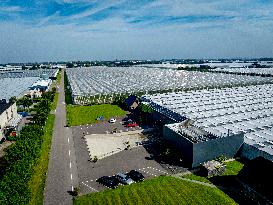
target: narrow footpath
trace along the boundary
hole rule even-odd
[[[64,80],[64,71],[62,68],[61,75],[62,75],[61,80],[59,87],[59,94],[58,103],[55,114],[55,122],[50,155],[47,177],[44,194],[44,205],[72,205],[72,197],[71,192],[78,184],[78,178],[76,164],[74,145],[73,139],[71,135],[71,130],[65,127],[66,123],[66,107],[65,103]]]

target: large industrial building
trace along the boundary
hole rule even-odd
[[[150,104],[154,111],[154,117],[158,120],[168,123],[179,123],[165,125],[164,132],[165,138],[169,139],[177,145],[184,144],[184,140],[189,141],[195,146],[201,142],[205,142],[201,138],[208,135],[198,134],[196,142],[192,140],[196,134],[191,132],[192,127],[197,128],[193,130],[201,130],[205,133],[209,133],[214,138],[212,139],[205,137],[206,146],[208,146],[206,150],[210,151],[211,157],[218,155],[235,155],[239,150],[239,154],[250,159],[260,156],[273,161],[273,85],[270,84],[252,86],[205,90],[149,95],[143,96],[142,101]],[[208,151],[200,150],[191,150],[193,156],[197,154],[207,155]],[[197,164],[207,160],[205,157],[196,161],[192,157],[192,166],[196,166]],[[190,118],[191,121],[190,126],[184,127],[180,125]],[[244,143],[241,147],[239,138],[243,136]],[[226,154],[225,150],[229,148],[234,151]],[[223,141],[215,146],[210,146],[217,141]],[[185,133],[190,133],[190,138],[185,137]],[[215,153],[216,148],[219,152]]]
[[[38,81],[31,85],[30,90],[36,90],[41,92],[45,92],[48,91],[52,82],[50,79],[41,79],[43,80],[38,80]]]

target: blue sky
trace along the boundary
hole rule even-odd
[[[210,58],[233,57],[263,57],[268,56],[273,57],[273,0],[267,0],[159,0],[23,0],[0,0],[0,63],[15,62],[31,62],[69,60],[101,60],[124,59],[151,59],[174,58]]]

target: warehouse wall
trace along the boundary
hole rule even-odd
[[[268,153],[258,149],[258,148],[253,146],[246,143],[244,143],[241,148],[239,152],[239,156],[243,158],[247,158],[247,159],[251,160],[260,156],[264,157],[264,158],[269,160],[272,161],[273,161],[273,156]]]
[[[244,140],[244,135],[242,132],[241,134],[233,135],[228,137],[224,137],[203,142],[195,143],[193,146],[193,161],[192,166],[195,167],[199,165],[204,162],[214,159],[222,155],[228,157],[234,157],[235,155],[243,144]]]
[[[162,124],[169,124],[176,123],[176,122],[162,114],[158,112],[154,111],[151,116],[153,118],[150,120],[155,121],[161,121]]]
[[[179,150],[183,156],[183,158],[184,162],[188,164],[192,164],[193,158],[193,143],[187,139],[183,137],[178,133],[173,131],[173,130],[166,126],[164,126],[163,129],[163,137],[167,140]]]
[[[167,126],[163,126],[163,137],[176,147],[180,151],[183,156],[183,160],[187,163],[192,167],[198,166],[202,163],[216,158],[222,155],[229,157],[234,157],[237,152],[238,152],[244,141],[244,133],[239,134],[207,141],[205,142],[193,143],[189,140],[178,133],[174,131]]]

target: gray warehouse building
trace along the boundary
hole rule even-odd
[[[183,161],[191,167],[195,167],[205,162],[216,158],[220,156],[234,157],[234,155],[238,152],[244,141],[244,134],[242,133],[223,136],[217,136],[207,132],[199,128],[192,125],[184,125],[187,123],[187,119],[185,122],[165,125],[163,129],[163,136],[180,151],[183,156]]]

